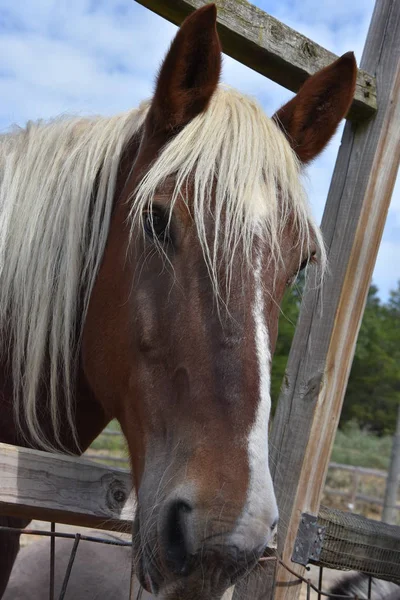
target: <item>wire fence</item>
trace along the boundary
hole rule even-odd
[[[132,547],[132,542],[111,538],[96,536],[86,535],[79,533],[56,532],[56,524],[51,522],[51,531],[31,529],[28,528],[22,529],[4,526],[0,526],[0,532],[7,533],[14,535],[20,535],[20,534],[46,537],[50,538],[49,567],[49,585],[48,596],[49,600],[55,600],[55,557],[56,545],[55,547],[56,538],[65,539],[70,539],[74,541],[70,554],[65,574],[63,580],[58,600],[65,600],[67,590],[71,577],[72,571],[75,561],[79,544],[82,541],[113,546]]]
[[[120,539],[104,537],[100,535],[87,535],[80,533],[68,533],[56,531],[56,524],[51,522],[50,531],[26,528],[22,529],[0,526],[0,532],[6,532],[13,535],[18,535],[22,534],[50,538],[49,557],[49,586],[47,592],[48,600],[66,600],[66,596],[69,585],[73,577],[73,569],[77,559],[77,552],[81,542],[89,542],[95,544],[102,544],[112,547],[132,547],[132,542]],[[310,600],[312,591],[316,593],[318,600],[322,598],[334,598],[338,600],[372,600],[372,587],[374,579],[372,576],[367,576],[367,594],[363,596],[359,594],[338,594],[328,590],[324,584],[324,570],[323,566],[318,566],[318,583],[313,583],[310,577],[303,577],[297,573],[277,555],[276,550],[267,549],[268,555],[262,557],[259,562],[263,564],[270,562],[280,563],[294,578],[294,582],[285,585],[305,585],[305,600]],[[73,541],[59,594],[56,599],[55,573],[56,539],[68,539]],[[132,587],[125,599],[141,600],[144,590],[140,584],[138,588],[132,595]],[[43,590],[44,599],[46,590]],[[123,596],[117,595],[122,600]]]
[[[59,531],[53,521],[48,532],[42,524],[41,529],[18,529],[2,526],[0,532],[15,535],[37,536],[49,539],[49,555],[47,559],[47,544],[41,544],[42,562],[46,569],[46,580],[44,585],[40,579],[40,594],[31,599],[68,600],[68,598],[78,598],[74,594],[80,574],[84,569],[91,568],[86,550],[94,544],[98,546],[119,547],[126,563],[127,576],[123,590],[117,597],[133,599],[145,597],[149,599],[149,595],[141,589],[136,579],[134,588],[128,591],[131,566],[131,539],[117,539],[116,532],[109,536],[100,532],[89,536],[84,532],[71,529],[71,532]],[[366,540],[357,537],[354,533],[358,528],[348,528],[350,532],[345,551],[340,554],[340,559],[344,554],[344,562],[331,564],[320,558],[314,569],[318,570],[317,576],[312,572],[310,577],[300,577],[290,565],[283,563],[275,551],[260,559],[260,564],[270,562],[280,564],[293,578],[289,585],[302,585],[302,600],[310,600],[310,594],[317,594],[318,600],[323,597],[371,600],[372,582],[377,582],[379,577],[400,583],[390,575],[386,577],[386,571],[369,570],[368,583],[364,596],[360,594],[339,595],[331,592],[327,583],[332,572],[329,567],[333,567],[337,573],[350,568],[363,570],[361,566],[348,563],[348,556],[360,555],[360,549],[354,549],[353,545],[365,546]],[[90,449],[84,457],[125,468],[129,467],[129,460],[124,453],[124,443],[120,431],[106,429],[103,433],[104,439],[113,441],[108,446],[102,442],[94,449]],[[386,472],[332,463],[331,470],[340,470],[348,474],[351,480],[349,493],[348,508],[353,509],[352,504],[360,495],[358,486],[363,476],[373,476],[384,480]],[[107,550],[98,553],[103,556],[104,576],[109,577],[109,570],[105,564],[118,552],[109,554]],[[387,547],[377,534],[376,540],[368,537],[369,543],[378,549]],[[391,543],[395,549],[398,534],[390,533]],[[96,598],[98,598],[96,587],[98,583],[94,578],[91,583]],[[340,490],[332,489],[332,495],[343,497]],[[56,557],[56,540],[70,540],[69,544],[61,541],[57,544],[57,560]],[[395,561],[398,566],[398,556],[392,548],[390,557],[396,554]],[[332,539],[332,523],[328,520],[330,524],[328,533]],[[278,582],[277,586],[289,584]],[[339,535],[342,543],[343,533]],[[79,594],[79,598],[88,598]],[[400,589],[397,600],[400,599]],[[47,520],[52,519],[50,514]],[[63,560],[58,560],[59,555]],[[344,513],[346,517],[351,515]],[[350,545],[352,550],[348,551]],[[125,547],[126,551],[120,549]]]

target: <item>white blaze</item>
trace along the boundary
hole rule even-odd
[[[254,273],[255,287],[255,297],[252,309],[255,327],[255,335],[256,349],[259,373],[259,401],[256,418],[248,439],[248,447],[250,470],[250,483],[247,503],[249,512],[256,517],[268,519],[270,526],[276,520],[278,513],[269,467],[268,454],[268,429],[271,405],[270,388],[271,354],[269,336],[265,318],[262,269],[262,252],[257,253]]]
[[[250,472],[249,487],[246,502],[232,541],[250,548],[264,543],[268,543],[272,536],[272,532],[270,528],[278,516],[278,512],[268,460],[268,427],[271,407],[270,384],[271,355],[268,331],[264,316],[265,312],[263,290],[262,267],[262,255],[260,251],[257,255],[254,273],[255,293],[252,311],[254,321],[256,353],[258,365],[259,383],[259,399],[255,419],[248,437],[248,452]]]

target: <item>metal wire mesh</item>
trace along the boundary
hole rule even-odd
[[[318,517],[318,524],[326,528],[325,539],[319,559],[326,567],[345,570],[351,569],[364,572],[377,577],[400,584],[400,527],[395,526],[372,520],[367,520],[359,515],[351,513],[346,513],[321,506]]]
[[[49,600],[65,600],[67,591],[70,581],[77,555],[78,548],[81,541],[111,546],[128,547],[132,547],[132,542],[114,537],[103,537],[100,535],[87,535],[80,533],[71,533],[56,531],[56,523],[51,523],[50,531],[46,530],[26,528],[22,529],[4,526],[0,526],[0,532],[6,532],[15,535],[22,535],[45,537],[50,538],[49,553],[49,583],[48,596]],[[63,577],[60,592],[56,597],[55,588],[56,542],[57,537],[59,539],[73,540],[72,548],[70,552],[66,569]]]

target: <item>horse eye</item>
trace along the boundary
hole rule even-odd
[[[146,234],[150,239],[154,240],[155,238],[160,241],[166,241],[168,236],[167,231],[168,225],[168,221],[162,211],[156,208],[151,209],[153,210],[146,210],[143,214],[143,224],[144,230]]]
[[[305,269],[308,265],[308,264],[316,262],[316,253],[314,250],[310,255],[306,257],[301,264],[298,271],[299,272]]]
[[[301,264],[298,270],[298,272],[300,272],[306,268],[308,264],[310,259],[308,258],[306,258]]]
[[[315,262],[316,258],[316,252],[312,252],[310,256],[308,256],[303,260],[295,274],[287,280],[286,284],[289,286],[293,284],[297,277],[299,273],[305,269],[310,263]]]

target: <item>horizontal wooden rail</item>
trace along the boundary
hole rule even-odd
[[[84,459],[54,454],[12,446],[0,442],[0,514],[104,529],[130,532],[135,511],[135,501],[130,474],[121,469],[110,468]]]
[[[372,504],[380,506],[384,505],[383,499],[378,497],[374,497],[360,493],[356,493],[354,497],[354,501],[366,502],[368,504]],[[340,490],[333,488],[328,487],[324,489],[324,494],[328,496],[339,496],[345,498],[351,498],[351,492]],[[400,504],[392,507],[395,509],[400,511]],[[400,570],[400,564],[399,567]]]
[[[376,469],[344,464],[331,462],[329,464],[329,469],[334,469],[348,471],[353,472],[357,472],[361,475],[378,477],[383,478],[387,478],[388,474],[387,471]]]
[[[327,486],[326,483],[323,493],[327,496],[339,496],[348,500],[348,507],[354,508],[356,502],[359,501],[380,506],[384,506],[384,502],[383,498],[375,497],[363,494],[358,491],[360,483],[361,477],[373,477],[387,480],[388,474],[386,471],[375,469],[348,465],[344,465],[337,463],[329,463],[329,471],[335,470],[344,471],[351,475],[351,481],[350,488],[346,490],[342,490]],[[400,504],[393,503],[392,509],[400,511]]]
[[[218,10],[218,28],[224,52],[249,67],[295,93],[308,77],[334,61],[337,56],[245,0],[214,0]],[[359,69],[355,97],[348,117],[352,120],[359,121],[366,119],[375,113],[377,106],[375,77]],[[137,0],[135,1],[177,25],[192,11],[210,2],[208,0]]]

